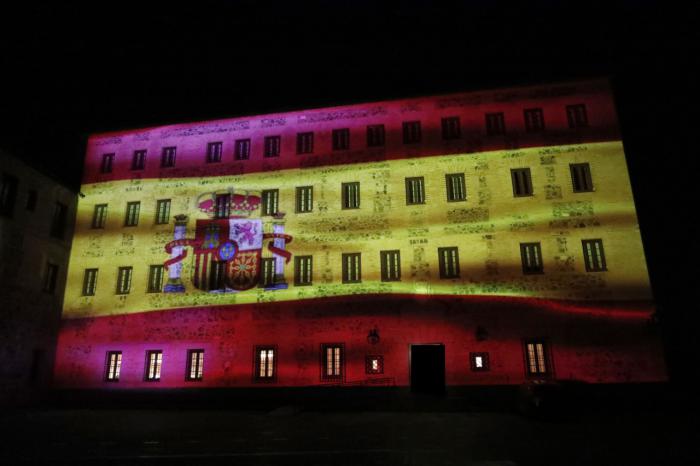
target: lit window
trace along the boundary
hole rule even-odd
[[[145,381],[159,381],[161,377],[161,370],[163,358],[162,351],[160,350],[150,350],[146,352],[146,366]]]
[[[446,279],[455,278],[459,278],[460,274],[458,248],[456,247],[445,247],[443,248],[438,248],[440,278]]]
[[[367,125],[367,147],[380,147],[385,145],[385,129],[384,125],[380,124],[381,125]]]
[[[366,356],[365,363],[365,370],[366,374],[383,374],[384,370],[384,365],[383,356],[379,355],[372,355]]]
[[[67,220],[68,207],[60,202],[55,202],[54,214],[52,220],[50,234],[53,237],[59,239],[63,239]]]
[[[360,207],[360,182],[351,182],[347,183],[341,183],[342,203],[342,209],[356,209]]]
[[[400,250],[392,250],[390,251],[380,251],[381,269],[381,281],[400,281],[401,277],[400,260]]]
[[[344,357],[343,344],[321,344],[322,364],[322,380],[342,380],[344,375]]]
[[[470,360],[471,370],[475,372],[484,371],[488,371],[490,367],[489,366],[489,353],[485,352],[471,352],[470,355]]]
[[[276,377],[276,347],[264,346],[255,346],[255,380],[260,381],[274,381]]]
[[[201,381],[203,377],[204,350],[200,349],[195,349],[187,351],[187,364],[186,379],[190,381]]]
[[[523,273],[526,274],[538,274],[543,273],[543,269],[541,249],[540,243],[521,243],[520,248]]]
[[[312,132],[307,132],[303,133],[297,133],[297,154],[303,154],[312,153],[313,149],[314,133]]]
[[[421,125],[420,121],[410,121],[408,122],[403,122],[403,140],[404,144],[408,144],[419,143],[421,140]]]
[[[235,147],[234,154],[235,160],[248,160],[250,157],[250,153],[251,139],[240,139],[235,141]]]
[[[304,286],[312,284],[312,256],[295,256],[295,276],[294,278],[295,286]]]
[[[281,140],[281,136],[268,136],[264,138],[264,157],[278,157],[280,154]]]
[[[343,283],[361,283],[361,253],[346,253],[342,255],[342,279]]]
[[[350,131],[347,127],[342,129],[334,129],[332,132],[332,142],[333,150],[348,150],[350,147]]]
[[[175,166],[176,154],[176,147],[162,147],[161,164],[161,168],[169,168]]]
[[[446,174],[445,176],[447,193],[447,198],[448,202],[453,202],[462,201],[466,200],[466,190],[465,177],[464,173],[458,173],[454,174]]]
[[[145,164],[147,151],[145,150],[136,150],[133,154],[131,170],[141,170],[145,168]]]
[[[162,291],[164,271],[164,266],[159,264],[155,265],[149,265],[149,272],[147,292],[152,293],[159,293]]]
[[[544,123],[543,112],[541,108],[535,108],[531,109],[524,109],[524,117],[526,132],[531,133],[540,132],[544,130]]]
[[[105,380],[111,382],[115,382],[119,381],[122,358],[122,351],[109,351],[106,356],[105,375]]]
[[[279,190],[275,189],[276,190],[263,190],[261,194],[262,210],[262,215],[267,216],[272,216],[278,213],[278,209],[279,207],[278,203],[279,197]]]
[[[525,341],[525,352],[527,372],[528,376],[544,376],[549,375],[548,359],[549,359],[547,344],[541,340],[533,340],[531,341]]]
[[[585,263],[586,271],[591,272],[606,271],[607,269],[603,246],[602,239],[589,239],[585,240],[582,240],[582,244]]]
[[[171,203],[170,199],[157,200],[156,211],[156,219],[155,224],[165,224],[169,223],[169,219]]]
[[[130,291],[133,267],[119,267],[118,272],[117,283],[117,287],[116,294],[128,294]]]
[[[275,284],[275,258],[263,258],[261,264],[261,276],[260,278],[262,287],[269,287]]]
[[[0,216],[12,217],[18,189],[18,177],[4,173],[3,172],[0,187]]]
[[[460,117],[449,117],[447,118],[442,118],[442,139],[447,140],[459,139],[461,135],[460,121]]]
[[[231,195],[227,193],[225,194],[217,194],[215,198],[215,210],[214,214],[215,218],[220,219],[224,219],[229,218],[230,214]]]
[[[502,113],[489,113],[485,115],[486,123],[486,129],[487,135],[492,136],[497,135],[501,135],[505,134],[506,130],[505,129],[504,114]]]
[[[82,295],[85,296],[93,296],[95,295],[98,270],[97,268],[92,268],[90,269],[86,269],[84,273],[84,278],[83,282]]]
[[[520,168],[516,169],[511,169],[511,174],[514,197],[524,197],[533,195],[533,191],[530,168]]]
[[[570,168],[573,190],[573,192],[593,192],[593,187],[590,167],[588,163],[578,163],[576,164],[570,164]]]
[[[570,128],[576,128],[587,127],[588,123],[586,107],[584,104],[578,104],[574,105],[570,105],[566,107],[568,122]]]
[[[111,173],[113,168],[113,163],[115,155],[114,153],[111,153],[107,154],[103,154],[102,159],[102,161],[100,169],[101,173],[106,174]]]
[[[47,262],[46,266],[43,287],[43,291],[47,293],[53,294],[55,290],[56,286],[58,271],[58,265]]]
[[[313,208],[313,186],[306,186],[302,187],[296,187],[296,213],[304,213],[311,212]]]
[[[424,178],[423,177],[410,177],[405,179],[406,193],[406,204],[408,205],[425,204]]]
[[[128,202],[127,205],[125,219],[125,226],[134,226],[138,225],[139,216],[140,208],[140,204],[139,200],[134,202]]]
[[[100,229],[105,227],[106,217],[108,204],[99,204],[94,207],[92,223],[92,228],[96,229]]]
[[[221,162],[222,154],[222,142],[211,142],[207,144],[206,161],[208,163],[216,163]]]

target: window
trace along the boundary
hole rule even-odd
[[[281,136],[268,136],[264,138],[264,157],[278,157],[280,154],[281,140]]]
[[[222,154],[222,142],[211,142],[207,144],[206,161],[208,163],[216,163],[221,162]]]
[[[150,350],[146,352],[146,366],[145,381],[159,381],[161,376],[162,358],[162,350]]]
[[[544,123],[543,112],[541,108],[535,108],[531,109],[524,109],[524,117],[526,132],[531,133],[540,132],[544,130]]]
[[[384,365],[383,356],[379,355],[370,355],[365,357],[365,370],[366,374],[383,374],[384,370]]]
[[[580,163],[576,164],[570,164],[570,168],[573,190],[573,192],[591,192],[594,190],[592,182],[590,167],[588,163]]]
[[[421,125],[420,121],[411,121],[407,122],[403,122],[403,143],[406,144],[419,143],[421,140]]]
[[[110,153],[108,154],[103,154],[102,157],[102,161],[100,169],[100,172],[104,174],[112,173],[113,163],[115,155],[114,153]]]
[[[27,195],[26,210],[31,211],[35,211],[38,197],[38,191],[32,189],[28,191]]]
[[[538,274],[543,273],[543,267],[540,243],[520,243],[520,248],[523,273],[526,274]]]
[[[261,287],[269,287],[275,284],[275,258],[263,258],[261,264]]]
[[[511,174],[514,197],[521,197],[532,196],[533,192],[530,169],[528,168],[519,168],[517,169],[511,169]]]
[[[296,256],[295,259],[294,276],[294,280],[295,286],[306,286],[312,284],[312,256]]]
[[[502,135],[506,133],[505,128],[504,115],[501,111],[501,113],[488,113],[485,115],[486,121],[486,131],[488,136]]]
[[[542,340],[530,340],[524,342],[527,373],[530,376],[545,376],[549,375],[548,350],[546,343]]]
[[[226,261],[219,261],[213,260],[210,262],[209,281],[209,290],[223,290],[226,288],[225,281]]]
[[[385,128],[383,124],[378,125],[367,125],[367,147],[379,147],[385,145]]]
[[[92,223],[92,228],[96,229],[100,229],[105,227],[106,218],[107,212],[107,204],[99,204],[94,207]]]
[[[400,260],[400,250],[392,250],[390,251],[380,251],[381,269],[381,281],[400,281],[401,277]]]
[[[606,271],[607,269],[603,246],[602,239],[588,239],[586,240],[582,240],[582,244],[586,271],[591,272]]]
[[[161,164],[161,168],[169,168],[175,166],[176,154],[176,147],[165,147],[162,149]]]
[[[130,293],[132,273],[132,267],[119,267],[118,272],[116,293],[121,295]]]
[[[350,147],[350,131],[347,127],[342,129],[334,129],[332,132],[332,142],[333,150],[348,150]]]
[[[321,344],[321,355],[322,359],[321,363],[322,369],[322,380],[332,381],[335,380],[342,380],[344,373],[344,344],[333,343],[335,344]]]
[[[94,268],[92,269],[86,269],[84,273],[84,278],[83,282],[82,295],[85,296],[94,296],[96,289],[96,284],[98,269]]]
[[[447,193],[447,198],[448,202],[453,202],[462,201],[466,200],[466,190],[465,177],[464,173],[458,173],[454,174],[446,174],[445,176]]]
[[[138,225],[139,216],[140,208],[140,204],[139,200],[134,202],[128,202],[127,204],[125,220],[125,226],[134,226]]]
[[[192,349],[187,351],[187,359],[186,380],[191,381],[201,381],[203,378],[203,372],[204,350],[200,349]]]
[[[262,208],[262,215],[267,216],[272,216],[278,213],[278,206],[279,190],[275,189],[276,190],[263,190],[261,194]]]
[[[250,154],[251,140],[249,139],[240,139],[235,141],[234,156],[235,160],[247,160],[250,158]]]
[[[458,117],[449,117],[445,118],[442,118],[442,138],[445,140],[459,139],[461,135],[460,118]]]
[[[588,123],[586,107],[584,104],[578,104],[574,105],[570,105],[566,107],[568,122],[570,128],[574,128],[587,127]]]
[[[346,253],[342,255],[342,283],[361,283],[361,253]]]
[[[297,133],[297,154],[305,154],[313,152],[313,148],[314,132],[305,132],[303,133]]]
[[[109,382],[117,382],[119,381],[122,358],[122,351],[110,351],[106,353],[105,376],[105,380]]]
[[[304,187],[296,187],[296,213],[302,213],[311,212],[313,208],[313,186],[306,186]]]
[[[255,346],[255,381],[274,381],[276,377],[276,359],[277,348],[273,346]]]
[[[137,150],[133,153],[131,170],[143,170],[145,167],[146,156],[147,150]]]
[[[12,217],[17,194],[18,184],[18,180],[15,176],[3,173],[0,188],[0,216]]]
[[[59,239],[63,239],[65,231],[68,210],[67,206],[59,202],[56,202],[53,216],[51,226],[50,235],[55,238]]]
[[[350,182],[341,184],[342,198],[342,209],[358,209],[360,206],[360,182]]]
[[[156,215],[155,224],[165,224],[169,223],[169,219],[171,203],[170,199],[157,200],[156,211]]]
[[[489,352],[470,352],[470,362],[471,370],[475,372],[488,371],[490,367],[489,364]]]
[[[405,179],[406,193],[406,205],[425,204],[424,181],[424,177],[411,177]]]
[[[149,271],[147,291],[149,293],[159,293],[162,291],[164,271],[164,266],[159,264],[155,265],[149,265]]]
[[[440,278],[447,279],[460,277],[459,259],[457,247],[444,247],[438,249]]]
[[[45,274],[44,278],[43,291],[47,293],[53,294],[55,290],[57,280],[58,270],[58,265],[48,262],[46,265]]]
[[[230,214],[231,195],[227,193],[225,194],[217,194],[215,198],[215,210],[214,214],[216,219],[224,219],[229,218]]]

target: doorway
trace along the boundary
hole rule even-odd
[[[439,394],[445,394],[445,350],[443,344],[412,344],[410,347],[410,371],[411,391],[416,393]]]

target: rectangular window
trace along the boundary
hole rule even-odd
[[[119,381],[122,358],[122,351],[110,351],[106,353],[105,376],[105,380],[109,382],[117,382]]]
[[[277,348],[273,346],[256,346],[254,351],[255,357],[255,381],[274,381],[276,377],[276,358]]]
[[[475,372],[485,371],[489,370],[489,352],[470,352],[470,362],[471,370]]]
[[[135,201],[133,202],[128,202],[127,205],[125,219],[125,226],[137,226],[138,224],[140,208],[140,201]]]
[[[105,227],[106,217],[108,204],[99,204],[94,207],[92,223],[92,228],[96,229],[100,229]]]
[[[146,352],[146,366],[145,381],[159,381],[161,376],[162,358],[162,350],[150,350]]]
[[[65,231],[66,223],[67,219],[68,207],[60,202],[56,202],[53,216],[51,226],[50,235],[55,238],[59,239],[63,239]]]
[[[94,296],[96,289],[96,284],[98,269],[94,268],[92,269],[85,269],[84,276],[82,292],[82,296]]]
[[[543,267],[541,249],[540,243],[520,243],[520,248],[523,273],[526,274],[539,274],[543,273]]]
[[[219,261],[213,260],[210,262],[209,281],[209,290],[226,290],[225,281],[226,261]]]
[[[385,128],[383,124],[378,125],[367,125],[367,147],[380,147],[385,145]]]
[[[466,190],[465,177],[464,173],[457,173],[453,174],[446,174],[445,176],[447,193],[447,198],[448,202],[455,202],[462,201],[466,200]]]
[[[582,240],[582,244],[586,270],[588,272],[607,271],[602,239],[588,239],[586,240]]]
[[[360,208],[360,182],[350,182],[341,184],[342,198],[342,209],[356,209]]]
[[[221,162],[222,154],[222,142],[211,142],[207,144],[206,161],[208,163],[216,163]]]
[[[410,177],[405,179],[406,195],[406,205],[425,204],[424,177]]]
[[[35,211],[38,198],[38,191],[32,189],[28,191],[26,206],[26,210],[31,211]]]
[[[100,169],[100,172],[104,174],[112,173],[113,163],[115,155],[114,153],[110,153],[108,154],[103,154],[102,157],[102,161]]]
[[[442,137],[444,140],[448,140],[459,139],[461,136],[460,117],[452,117],[442,118]]]
[[[531,133],[540,132],[544,130],[544,123],[543,112],[541,108],[535,108],[531,109],[524,109],[524,117],[526,132]]]
[[[281,136],[268,136],[264,138],[264,157],[277,157],[280,155],[281,141]]]
[[[313,186],[305,186],[303,187],[296,187],[296,213],[302,213],[311,212],[313,208]]]
[[[411,121],[407,122],[403,122],[403,143],[408,144],[419,143],[421,140],[421,125],[420,121]]]
[[[251,140],[249,139],[240,139],[235,141],[234,156],[235,160],[247,160],[250,158],[250,154]]]
[[[366,356],[365,363],[365,370],[366,374],[383,374],[384,370],[384,363],[383,356],[379,355],[370,355]]]
[[[502,112],[498,113],[488,113],[485,115],[486,123],[486,129],[487,135],[491,136],[500,135],[504,135],[506,131],[505,128],[504,114]]]
[[[176,156],[176,147],[162,147],[161,166],[163,168],[169,168],[175,166]]]
[[[312,256],[295,256],[294,273],[294,280],[295,286],[307,286],[312,284]]]
[[[164,266],[160,264],[155,265],[150,265],[149,268],[148,284],[147,291],[149,293],[158,293],[162,292],[164,271]]]
[[[391,250],[389,251],[380,251],[381,269],[381,281],[400,281],[401,277],[400,258],[400,250]]]
[[[566,107],[568,122],[570,128],[574,128],[587,127],[588,125],[587,113],[585,104],[578,104],[574,105],[570,105]]]
[[[263,190],[261,194],[262,210],[262,216],[272,216],[278,213],[279,204],[279,190],[275,189],[276,190]]]
[[[192,349],[187,351],[187,359],[186,380],[191,381],[201,381],[203,377],[204,350],[200,349]]]
[[[337,380],[342,380],[344,373],[344,344],[332,343],[334,344],[321,344],[321,352],[322,380],[332,381]]]
[[[47,293],[53,294],[55,290],[56,286],[58,271],[58,265],[48,262],[46,266],[43,287],[43,291]]]
[[[302,133],[297,133],[297,154],[303,154],[312,153],[313,149],[314,133],[312,132],[306,132]]]
[[[215,198],[215,210],[214,214],[215,218],[220,219],[224,219],[229,218],[230,214],[231,199],[231,195],[227,193],[228,194],[217,194]]]
[[[171,203],[171,199],[163,199],[161,200],[157,200],[156,211],[156,215],[155,224],[165,224],[169,223],[169,219]]]
[[[0,188],[0,216],[11,217],[13,216],[18,187],[18,178],[12,175],[3,173]]]
[[[570,168],[573,190],[573,192],[593,192],[593,187],[590,167],[588,163],[578,163],[576,164],[570,164]]]
[[[333,150],[348,150],[350,147],[350,131],[347,127],[342,129],[334,129],[332,132],[332,142]]]
[[[342,283],[361,283],[361,253],[344,253],[342,256]]]
[[[261,276],[260,278],[262,287],[269,287],[275,284],[275,258],[263,258],[261,262]]]
[[[514,197],[524,197],[533,195],[533,189],[532,185],[530,168],[519,168],[517,169],[511,169],[511,174]]]
[[[131,170],[143,170],[145,167],[146,156],[147,150],[137,150],[133,153]]]
[[[116,293],[121,295],[130,293],[130,291],[133,267],[119,267],[118,272]]]
[[[528,376],[545,376],[549,375],[549,362],[548,349],[546,343],[541,340],[524,341],[527,372]]]
[[[447,279],[456,278],[460,278],[460,272],[458,251],[458,247],[445,247],[443,248],[438,248],[440,278]]]

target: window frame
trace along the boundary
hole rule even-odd
[[[384,373],[384,359],[383,355],[365,355],[365,374],[370,375],[378,375]],[[378,365],[377,369],[373,369],[372,364],[373,359],[378,361]]]
[[[138,226],[140,213],[140,201],[131,201],[127,203],[124,224],[125,227],[133,227]]]
[[[276,268],[276,262],[275,258],[262,258],[260,263],[261,271],[260,278],[260,282],[259,286],[263,288],[267,288],[275,284]],[[266,264],[271,264],[270,271],[271,269],[271,275],[268,280],[267,274],[266,272],[267,268]]]
[[[465,173],[450,173],[445,175],[446,192],[447,202],[462,202],[467,200],[467,193],[466,180]],[[460,180],[458,184],[462,184],[461,185],[460,193],[455,193],[455,188],[453,180]],[[461,194],[461,197],[454,195],[456,194]]]
[[[373,125],[366,125],[367,135],[367,139],[366,143],[367,147],[384,147],[386,144],[386,132],[384,124],[377,124]]]
[[[294,286],[311,286],[313,283],[313,255],[306,255],[300,256],[298,255],[294,257]],[[307,263],[308,265],[308,277],[307,273],[302,271],[302,267],[306,268]]]
[[[566,108],[567,118],[570,129],[585,128],[589,127],[589,121],[587,113],[587,108],[585,103],[580,103],[576,104],[567,105]]]
[[[380,251],[380,267],[381,281],[386,282],[401,281],[401,266],[400,249],[394,250],[384,250]],[[396,263],[396,270],[392,270],[387,260],[391,260],[392,264]],[[392,259],[395,255],[396,260]]]
[[[342,271],[342,283],[345,284],[362,283],[362,273],[361,252],[355,253],[341,253]],[[351,273],[351,265],[354,266]]]
[[[541,108],[528,108],[523,110],[523,115],[526,133],[540,133],[545,131],[545,125],[543,109]]]
[[[220,141],[207,142],[205,162],[208,164],[216,163],[220,163],[222,161],[223,147],[223,143],[224,142]]]
[[[332,150],[337,151],[350,150],[350,128],[339,128],[332,130]]]
[[[262,216],[275,216],[279,211],[279,189],[272,189],[268,190],[262,190],[261,195],[261,212]],[[268,196],[272,196],[273,199],[274,209],[269,209],[267,198]]]
[[[313,211],[313,186],[301,186],[295,188],[295,213],[309,213]]]
[[[600,238],[596,238],[592,239],[581,239],[584,261],[586,272],[603,272],[608,271],[603,244],[603,240]],[[593,248],[596,246],[600,247],[597,252],[599,256],[593,254]],[[589,255],[587,248],[587,245],[592,245],[591,254]]]
[[[214,199],[214,210],[213,214],[215,219],[228,219],[231,215],[231,206],[232,196],[230,192],[226,193],[219,193],[215,194]]]
[[[185,381],[192,382],[199,382],[203,381],[204,358],[205,350],[201,348],[187,349],[187,359],[185,377]],[[192,357],[198,354],[198,357],[194,358]],[[193,377],[193,369],[195,373]]]
[[[113,173],[113,168],[115,157],[115,153],[102,153],[102,158],[100,166],[100,174],[108,174]]]
[[[263,140],[263,158],[270,158],[279,157],[281,153],[281,135],[273,135],[271,136],[265,136]]]
[[[296,151],[297,155],[312,154],[314,151],[314,131],[303,132],[297,133],[296,144]]]
[[[455,246],[453,247],[439,247],[438,249],[439,275],[441,279],[459,279],[460,277],[459,248]],[[452,273],[449,273],[448,262],[453,265]],[[454,257],[454,264],[450,259],[449,262],[447,256]],[[453,256],[449,253],[454,253],[454,256]]]
[[[253,381],[257,383],[273,383],[277,382],[277,362],[279,358],[278,348],[277,345],[254,345],[253,362]],[[269,352],[272,352],[272,360],[271,365],[269,362]],[[265,368],[265,375],[260,374]],[[272,372],[269,376],[268,374],[270,368]],[[266,354],[263,359],[262,353]]]
[[[81,296],[95,296],[97,279],[99,268],[88,268],[84,270],[83,284]]]
[[[321,343],[320,346],[321,349],[320,354],[321,381],[326,382],[342,382],[345,378],[346,367],[345,366],[345,352],[344,343]],[[331,349],[333,353],[332,358],[333,358],[332,369],[333,374],[328,374],[328,349]],[[337,367],[337,374],[335,374],[336,370],[335,360],[338,360]],[[335,349],[338,349],[338,356],[336,359]]]
[[[405,177],[405,187],[406,205],[421,205],[426,204],[425,181],[423,175],[418,177]],[[414,188],[414,183],[416,183],[418,187],[417,194]]]
[[[529,338],[523,340],[523,354],[525,366],[525,373],[528,378],[551,378],[554,372],[553,368],[551,350],[547,338]],[[534,369],[531,364],[533,361],[529,345],[533,345],[534,355]],[[542,348],[541,355],[537,347],[539,344]],[[542,363],[545,367],[540,367]]]
[[[58,201],[55,202],[54,213],[52,219],[50,231],[50,236],[56,239],[63,240],[65,236],[65,231],[67,227],[68,206]]]
[[[104,376],[104,381],[107,382],[115,383],[119,382],[121,373],[121,366],[123,358],[122,351],[107,351],[106,356]],[[114,356],[114,361],[112,360]]]
[[[157,200],[156,207],[155,224],[160,225],[165,225],[169,223],[170,217],[171,203],[171,199],[161,199]]]
[[[447,141],[448,140],[456,140],[461,138],[461,122],[459,116],[442,117],[441,119],[442,139]]]
[[[240,161],[241,160],[250,160],[251,144],[251,138],[244,138],[242,139],[236,139],[234,143],[234,160]]]
[[[341,206],[342,210],[359,209],[361,204],[360,189],[360,182],[341,182]],[[353,197],[352,192],[356,193]],[[353,202],[349,202],[351,199]]]
[[[161,264],[149,264],[149,269],[147,287],[147,293],[161,293],[163,289],[164,276],[165,272],[165,267]],[[154,281],[157,281],[158,286],[158,287],[152,286],[155,284]],[[154,271],[159,270],[157,274]],[[157,277],[157,280],[155,280],[153,279]]]
[[[489,352],[470,352],[469,354],[470,364],[470,368],[472,372],[486,372],[490,371],[490,367]],[[482,357],[482,366],[478,367],[476,359],[478,357]]]
[[[506,131],[505,117],[504,112],[490,112],[485,114],[485,118],[486,132],[487,136],[502,136],[506,134],[507,130]]]
[[[422,142],[422,135],[421,120],[413,120],[411,121],[406,121],[402,122],[402,126],[403,142],[404,145],[414,144],[418,144]]]
[[[126,295],[130,294],[133,277],[133,266],[119,266],[118,269],[116,291],[116,295]]]
[[[511,173],[511,178],[513,193],[513,197],[529,197],[534,196],[534,187],[533,187],[531,171],[530,167],[522,167],[520,168],[514,168],[510,169]],[[524,192],[519,192],[521,187],[525,188]],[[518,178],[521,176],[525,178]]]
[[[592,180],[592,176],[589,162],[584,162],[582,163],[573,163],[569,164],[573,193],[595,192],[595,189]]]
[[[177,146],[168,146],[162,147],[161,154],[161,168],[173,168],[176,164]]]
[[[520,243],[520,250],[522,266],[523,275],[535,275],[544,274],[544,269],[541,248],[541,242],[528,242],[526,243]],[[535,266],[531,266],[528,262],[527,259],[531,253],[534,253],[536,261]]]
[[[163,351],[157,349],[153,350],[146,350],[146,360],[144,376],[144,381],[149,382],[159,382],[162,376],[163,356]],[[151,355],[156,356],[154,361],[152,361]]]
[[[95,204],[93,211],[93,217],[91,227],[93,229],[104,229],[106,224],[108,204]]]
[[[144,170],[146,162],[147,150],[145,149],[140,149],[138,150],[134,150],[132,157],[131,170],[134,171]]]

